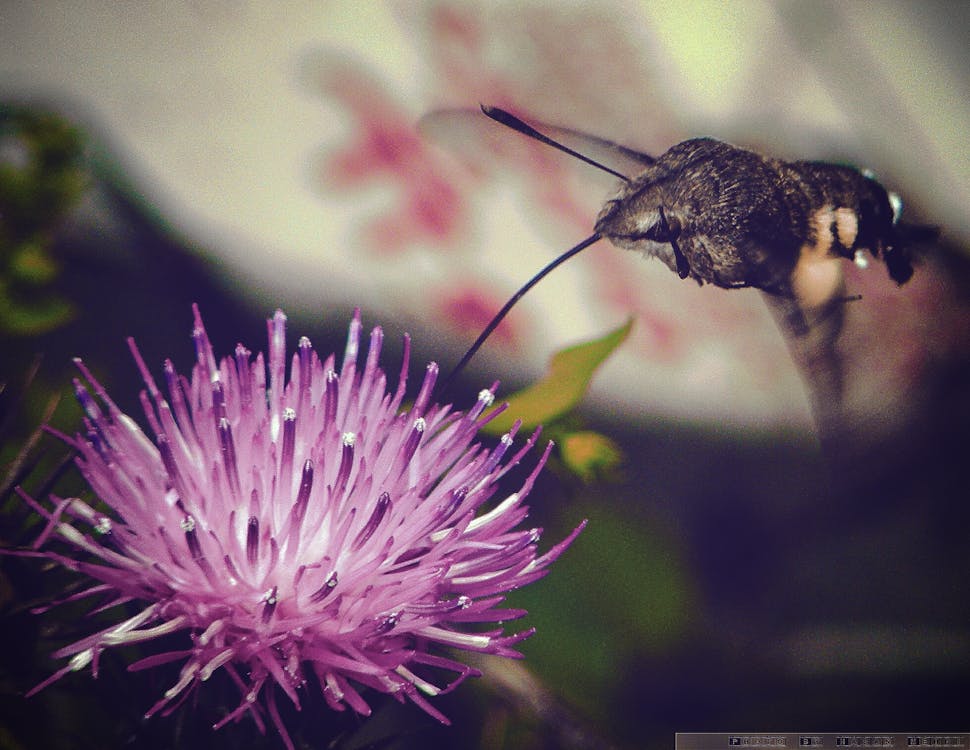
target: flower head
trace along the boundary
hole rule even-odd
[[[67,439],[78,451],[78,466],[102,505],[54,497],[50,509],[24,494],[25,500],[49,521],[30,553],[50,559],[97,581],[72,599],[98,595],[138,613],[55,652],[69,662],[33,691],[39,690],[68,673],[90,667],[96,677],[100,652],[115,645],[149,642],[180,630],[187,634],[185,650],[156,653],[129,666],[136,670],[181,660],[180,677],[147,713],[171,709],[220,669],[238,685],[242,702],[214,726],[251,714],[262,731],[266,712],[288,746],[292,746],[276,705],[277,687],[297,706],[310,677],[333,709],[370,713],[361,686],[411,700],[441,721],[447,721],[425,698],[449,690],[476,671],[441,650],[441,646],[513,657],[515,644],[532,633],[467,626],[515,619],[526,612],[499,608],[505,593],[539,578],[582,529],[537,557],[538,529],[515,529],[529,511],[523,502],[548,454],[548,448],[519,491],[491,504],[500,477],[536,443],[538,432],[513,453],[514,429],[491,450],[473,442],[495,390],[484,390],[465,414],[431,402],[438,366],[430,363],[414,405],[402,409],[408,362],[407,337],[399,384],[391,394],[379,364],[382,329],[373,329],[363,369],[357,365],[362,324],[358,312],[351,322],[345,353],[338,370],[334,355],[321,362],[307,338],[301,338],[286,380],[285,317],[281,311],[268,321],[269,361],[240,346],[218,365],[198,312],[195,308],[195,364],[190,379],[178,375],[169,361],[164,364],[165,397],[132,342],[128,342],[147,389],[140,396],[154,442],[114,403],[80,360],[76,363],[87,385],[75,380],[76,393],[85,414],[83,433]],[[443,686],[436,677],[442,673],[455,676]]]

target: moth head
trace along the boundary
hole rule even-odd
[[[669,268],[683,278],[686,274],[681,267],[674,246],[684,230],[680,217],[663,208],[663,204],[642,201],[638,204],[632,201],[610,201],[597,219],[596,232],[618,247],[642,253],[646,257],[658,258]]]
[[[606,204],[597,219],[596,231],[616,242],[621,241],[630,242],[649,241],[664,244],[676,239],[681,234],[682,226],[678,216],[665,209],[662,204],[651,199],[647,196],[642,196],[636,201],[618,199],[610,201]]]

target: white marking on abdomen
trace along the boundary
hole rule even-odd
[[[852,209],[846,208],[840,208],[835,210],[835,222],[836,230],[839,242],[842,246],[848,249],[853,247],[858,233],[858,218],[856,214]]]

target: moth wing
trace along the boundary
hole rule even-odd
[[[574,129],[557,126],[529,119],[529,124],[545,135],[590,158],[630,177],[634,177],[647,166],[655,163],[656,157],[605,138]]]
[[[837,343],[844,324],[846,302],[844,296],[833,299],[826,305],[820,308],[807,308],[794,296],[762,292],[762,296],[784,337],[790,353],[807,387],[816,423],[823,430],[835,422],[842,408],[844,392],[844,367]]]
[[[484,115],[480,109],[438,109],[423,116],[418,123],[418,132],[433,142],[440,144],[474,163],[479,160],[490,163],[494,160],[494,153],[513,161],[529,161],[536,148],[544,149],[548,148],[497,122]],[[656,160],[653,156],[615,142],[577,130],[550,125],[530,118],[528,124],[546,136],[614,170],[632,178]]]

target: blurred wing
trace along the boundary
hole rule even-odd
[[[529,160],[534,149],[548,147],[531,140],[513,129],[491,119],[478,109],[441,109],[423,116],[418,124],[418,131],[430,140],[446,147],[454,152],[467,155],[474,160],[498,153],[512,160]],[[554,126],[530,119],[527,124],[549,138],[631,179],[656,160],[652,156],[614,142],[576,130]]]
[[[845,302],[841,298],[834,300],[820,310],[812,311],[806,310],[795,297],[788,297],[762,292],[762,297],[783,334],[790,353],[806,384],[810,397],[814,417],[820,431],[827,431],[838,418],[842,405],[844,386],[843,364],[836,345],[844,323]]]

